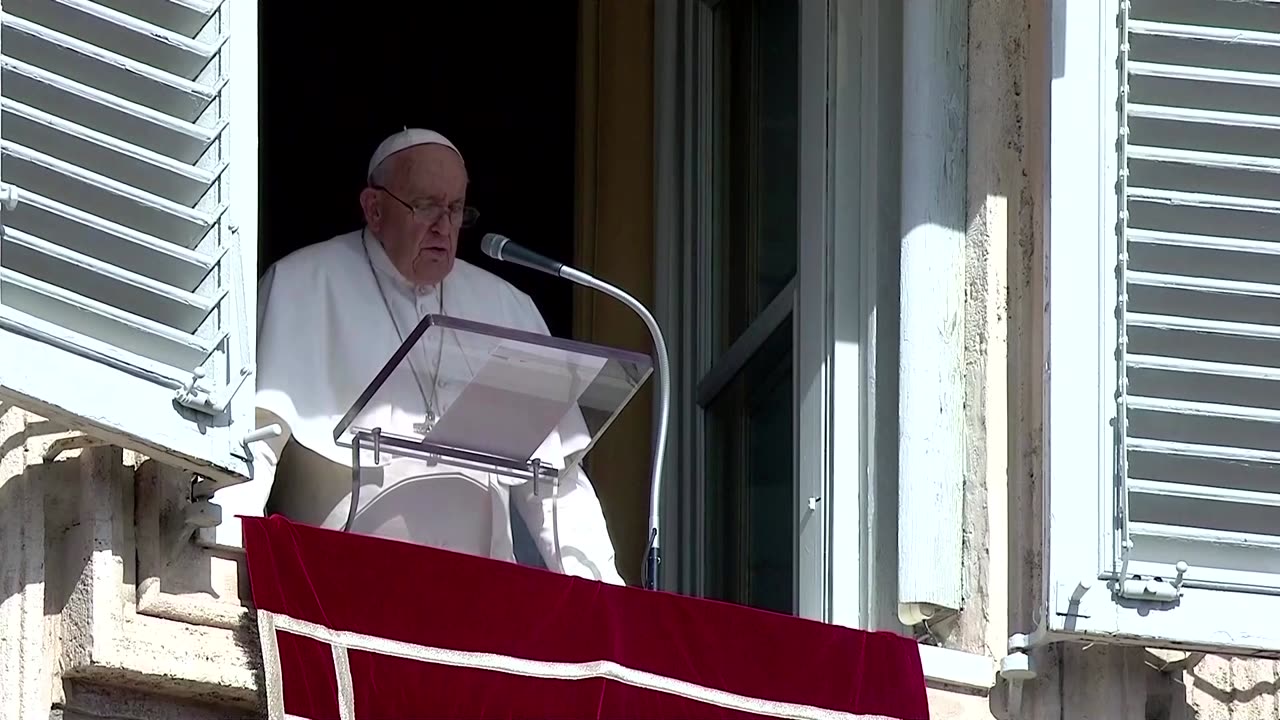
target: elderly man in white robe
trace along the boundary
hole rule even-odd
[[[255,477],[247,483],[220,491],[213,500],[224,506],[222,536],[238,539],[239,526],[227,508],[279,513],[296,521],[332,528],[344,527],[351,501],[351,451],[334,443],[333,428],[424,315],[432,313],[543,334],[549,332],[531,297],[496,276],[456,257],[460,228],[466,218],[467,171],[461,153],[448,139],[431,130],[407,129],[384,140],[370,160],[366,187],[359,196],[366,226],[295,252],[270,267],[259,284],[257,407],[259,426],[277,422],[286,432],[277,438],[253,443]],[[548,569],[622,585],[599,501],[587,475],[577,468],[554,491],[543,481],[535,493],[532,483],[514,484],[489,473],[401,457],[387,461],[370,468],[364,465],[353,530],[508,561],[515,560],[510,510],[513,503]],[[440,358],[421,349],[421,339],[402,368],[418,377],[396,389],[396,404],[412,416],[434,417],[461,390],[438,380]]]

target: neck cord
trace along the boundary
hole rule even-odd
[[[415,430],[422,430],[421,434],[427,434],[438,418],[436,405],[438,398],[438,382],[432,381],[432,391],[429,397],[422,383],[421,377],[413,362],[413,355],[411,351],[407,358],[413,378],[426,405],[426,421],[421,429],[415,426]],[[375,268],[368,247],[366,233],[362,230],[362,246],[370,271],[373,276],[385,309],[402,345],[405,336],[399,325],[381,281]],[[442,278],[438,290],[438,313],[445,316],[444,301],[444,281]],[[438,344],[437,358],[434,377],[438,375],[441,369],[443,348],[443,335],[441,334]]]

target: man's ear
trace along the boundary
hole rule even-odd
[[[365,188],[360,194],[359,199],[366,225],[376,233],[380,228],[381,220],[381,208],[377,191],[371,188]]]

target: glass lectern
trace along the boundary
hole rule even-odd
[[[353,491],[347,530],[356,514],[361,468],[394,458],[413,457],[426,462],[495,473],[499,481],[512,486],[533,481],[535,493],[543,481],[557,482],[582,459],[652,373],[652,361],[648,355],[434,314],[424,317],[375,376],[334,429],[334,443],[352,450]]]

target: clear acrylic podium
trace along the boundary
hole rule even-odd
[[[352,450],[352,497],[346,530],[356,517],[362,467],[396,457],[417,458],[425,462],[494,473],[500,481],[513,486],[533,481],[537,493],[543,481],[557,482],[582,459],[653,372],[652,359],[648,355],[434,314],[423,317],[334,428],[334,443]]]

